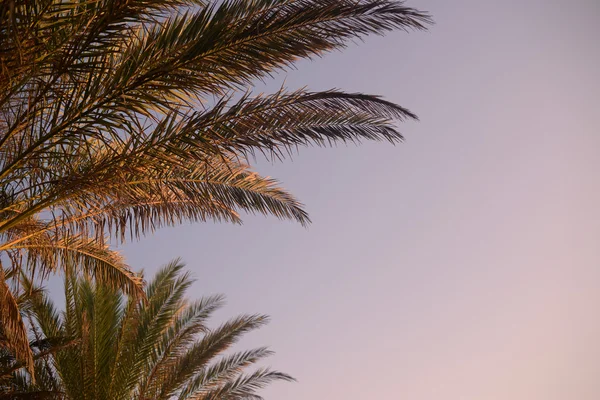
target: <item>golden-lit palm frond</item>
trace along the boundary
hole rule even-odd
[[[127,293],[135,296],[142,295],[143,279],[135,275],[125,263],[121,255],[108,247],[102,237],[95,239],[63,229],[49,229],[53,224],[30,217],[5,233],[5,242],[0,248],[9,255],[14,264],[27,266],[23,269],[28,271],[32,277],[41,272],[43,278],[50,272],[62,271],[70,265],[76,265],[79,269],[101,281],[106,285],[122,289]]]
[[[101,241],[92,239],[82,236],[64,236],[59,233],[54,233],[50,235],[39,235],[6,248],[6,252],[27,252],[27,267],[35,269],[36,265],[40,265],[52,271],[62,267],[67,263],[71,263],[104,284],[115,288],[119,288],[134,296],[142,295],[143,279],[135,275],[124,262],[122,257],[118,252],[110,250],[108,246]]]
[[[308,217],[294,197],[279,187],[278,182],[252,172],[247,165],[231,157],[227,158],[215,157],[210,161],[189,156],[186,167],[180,159],[167,163],[152,155],[143,167],[135,167],[136,160],[133,156],[128,167],[109,169],[101,175],[97,173],[99,166],[90,173],[98,179],[94,182],[84,172],[78,182],[58,182],[54,185],[70,185],[72,190],[51,189],[49,185],[44,197],[30,201],[30,209],[36,209],[37,205],[51,202],[52,219],[32,223],[33,217],[25,218],[26,212],[14,213],[14,218],[4,222],[14,226],[7,231],[5,242],[0,249],[23,248],[23,244],[42,240],[47,243],[57,243],[51,236],[80,234],[102,238],[105,232],[114,234],[123,240],[128,229],[134,237],[164,225],[173,225],[185,220],[202,221],[212,219],[239,222],[238,210],[274,215],[283,218],[293,218],[303,223],[308,222]],[[47,270],[54,269],[52,254],[48,253],[49,258],[41,265]],[[61,197],[53,197],[54,192],[61,193]],[[156,166],[150,169],[153,162]]]
[[[29,347],[29,342],[25,325],[21,316],[17,302],[6,279],[4,268],[0,264],[0,321],[2,324],[2,336],[8,339],[4,344],[5,348],[13,352],[17,359],[22,360],[27,366],[29,371],[33,373],[33,356]]]

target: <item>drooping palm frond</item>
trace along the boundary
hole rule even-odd
[[[117,252],[109,249],[107,245],[101,241],[78,235],[74,237],[64,230],[49,231],[45,230],[46,224],[30,219],[27,225],[18,226],[25,229],[10,237],[3,247],[4,251],[14,255],[13,260],[23,253],[27,255],[26,264],[33,274],[38,265],[52,272],[65,268],[68,264],[76,265],[83,271],[91,275],[104,284],[123,289],[127,293],[131,295],[144,295],[141,291],[143,284],[142,278],[133,273],[129,267],[124,262],[121,255]]]
[[[163,225],[172,225],[184,220],[203,221],[211,219],[239,222],[238,210],[271,214],[283,218],[293,218],[303,223],[308,222],[308,217],[294,197],[280,188],[276,180],[262,177],[250,170],[248,166],[231,156],[199,160],[191,154],[187,160],[181,159],[162,160],[155,153],[143,159],[144,154],[124,155],[123,167],[107,167],[99,180],[98,171],[100,164],[90,173],[85,172],[76,182],[56,182],[54,186],[71,186],[70,190],[56,190],[43,193],[39,199],[31,201],[27,209],[5,222],[6,226],[19,226],[28,212],[35,212],[39,203],[54,203],[50,208],[56,216],[44,227],[40,227],[39,233],[65,228],[71,232],[78,232],[86,234],[102,234],[105,230],[123,239],[129,228],[132,236],[136,236]],[[96,181],[90,180],[95,173]],[[89,187],[98,187],[93,192]],[[60,197],[52,196],[58,192]]]
[[[126,399],[184,399],[213,398],[218,391],[220,398],[258,398],[257,392],[268,383],[279,380],[292,380],[287,374],[260,369],[249,373],[244,372],[272,354],[266,347],[229,354],[225,352],[246,333],[264,325],[267,320],[265,316],[251,315],[236,317],[214,329],[207,327],[207,320],[223,303],[222,296],[213,296],[190,302],[185,295],[193,281],[183,270],[183,263],[174,261],[159,271],[146,288],[146,302],[131,298],[127,301],[115,290],[74,275],[72,269],[67,272],[66,305],[63,313],[58,312],[50,299],[44,294],[31,299],[31,311],[41,335],[76,335],[77,341],[52,354],[50,371],[56,378],[56,386],[39,384],[36,388],[63,393],[65,399],[109,400]],[[36,377],[43,378],[43,365],[36,363]],[[29,388],[25,379],[21,384],[23,391]]]
[[[250,89],[254,81],[266,79],[279,70],[289,68],[299,59],[314,58],[370,35],[396,30],[425,29],[431,17],[396,0],[27,0],[0,1],[0,250],[9,255],[12,269],[28,269],[46,274],[72,259],[112,285],[140,293],[140,285],[115,253],[104,247],[105,235],[121,240],[138,237],[157,228],[186,221],[241,221],[240,212],[268,214],[308,224],[309,218],[302,205],[273,179],[258,176],[243,160],[257,152],[280,158],[304,145],[329,145],[339,141],[384,140],[396,142],[402,139],[396,123],[417,117],[409,111],[377,97],[334,90],[317,93],[303,91],[253,95]],[[21,328],[21,345],[11,344],[21,359],[31,361]]]
[[[33,372],[33,356],[29,347],[29,342],[26,329],[18,307],[17,300],[14,296],[6,280],[4,268],[0,265],[0,320],[2,324],[2,336],[8,339],[4,343],[5,348],[11,351],[26,363],[29,372]]]

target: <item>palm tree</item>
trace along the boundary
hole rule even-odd
[[[75,339],[76,343],[61,348],[51,356],[40,357],[35,367],[36,383],[32,383],[28,375],[16,370],[14,363],[10,366],[10,379],[0,382],[0,396],[22,396],[44,395],[49,398],[93,400],[194,399],[258,399],[257,390],[276,380],[292,380],[287,374],[262,368],[246,373],[248,369],[272,353],[267,348],[261,348],[229,354],[224,354],[242,335],[265,324],[268,318],[261,315],[244,315],[230,320],[215,329],[208,329],[206,322],[210,315],[222,305],[222,296],[213,296],[190,302],[184,296],[193,282],[188,273],[183,273],[183,263],[174,260],[159,271],[145,290],[146,301],[131,298],[127,301],[120,292],[77,275],[70,269],[65,280],[65,310],[61,313],[44,293],[31,297],[28,314],[32,317],[37,342],[59,337]]]
[[[143,282],[107,244],[107,237],[119,241],[137,238],[162,226],[188,221],[216,220],[240,223],[240,211],[269,214],[307,224],[310,219],[300,203],[274,180],[255,174],[247,163],[256,153],[279,159],[303,145],[326,145],[341,141],[384,140],[394,143],[402,139],[395,122],[417,118],[409,110],[375,96],[331,90],[322,92],[281,90],[271,94],[252,94],[250,85],[294,64],[299,59],[316,57],[369,34],[381,34],[394,29],[423,29],[430,21],[428,15],[392,0],[7,0],[0,2],[0,237],[0,322],[8,339],[6,346],[32,369],[33,357],[16,299],[20,294],[22,270],[29,276],[43,276],[74,263],[103,283],[135,296],[143,296]]]

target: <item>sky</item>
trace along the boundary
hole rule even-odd
[[[147,276],[173,258],[182,257],[198,280],[189,294],[196,296],[224,293],[229,301],[216,320],[241,313],[267,313],[273,319],[268,326],[247,336],[240,345],[243,349],[266,344],[277,352],[267,363],[296,377],[297,383],[278,383],[263,392],[267,399],[306,400],[408,399],[413,400],[597,400],[600,396],[600,82],[600,2],[596,0],[411,0],[407,4],[431,12],[436,22],[429,32],[395,32],[383,37],[369,37],[366,41],[310,62],[302,62],[261,89],[272,92],[284,84],[291,89],[305,86],[314,90],[337,88],[381,95],[416,112],[422,121],[400,126],[407,140],[396,147],[385,143],[302,149],[292,160],[273,164],[261,160],[257,167],[262,173],[276,177],[305,204],[314,223],[308,228],[271,217],[247,216],[243,226],[208,224],[186,225],[162,230],[124,248],[128,263],[135,269],[145,269]]]

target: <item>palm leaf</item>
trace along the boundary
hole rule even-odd
[[[39,235],[5,248],[9,252],[19,252],[26,251],[28,255],[28,264],[33,270],[37,266],[42,266],[45,270],[54,271],[60,268],[66,268],[67,264],[72,263],[87,273],[94,276],[98,281],[115,288],[119,288],[134,296],[142,296],[143,279],[135,275],[123,261],[120,254],[109,249],[107,245],[100,241],[80,236],[62,236],[59,232],[51,235]]]
[[[175,260],[160,270],[146,288],[146,302],[130,297],[126,302],[120,293],[84,275],[77,275],[75,267],[67,269],[65,281],[67,298],[64,312],[60,314],[46,293],[31,298],[30,311],[40,332],[39,346],[44,347],[56,332],[64,337],[75,334],[77,340],[43,357],[51,357],[52,363],[45,365],[36,362],[36,375],[41,384],[34,385],[22,375],[15,375],[11,382],[22,392],[46,391],[50,393],[61,393],[65,398],[90,400],[111,399],[183,398],[192,399],[218,392],[229,395],[250,394],[272,381],[292,379],[284,374],[262,370],[245,374],[246,370],[273,353],[267,349],[261,348],[229,354],[225,352],[246,333],[263,325],[267,319],[259,315],[241,316],[230,320],[213,330],[207,326],[207,320],[223,303],[222,296],[213,296],[194,301],[186,299],[185,294],[193,281],[184,270],[181,261]],[[32,282],[25,279],[25,290],[34,289]],[[0,380],[0,394],[3,387]]]
[[[9,349],[13,351],[16,358],[21,361],[26,365],[29,372],[32,373],[34,368],[33,361],[33,355],[29,346],[29,342],[25,325],[21,316],[17,302],[12,292],[5,279],[4,267],[0,266],[0,321],[2,330],[4,335],[9,338],[7,345]]]
[[[234,400],[253,399],[260,400],[263,398],[255,393],[275,381],[281,380],[286,381],[294,381],[292,377],[283,373],[266,369],[260,369],[250,374],[238,376],[235,380],[229,380],[221,386],[217,388],[206,390],[200,390],[186,399],[195,400],[207,400],[230,399]]]

